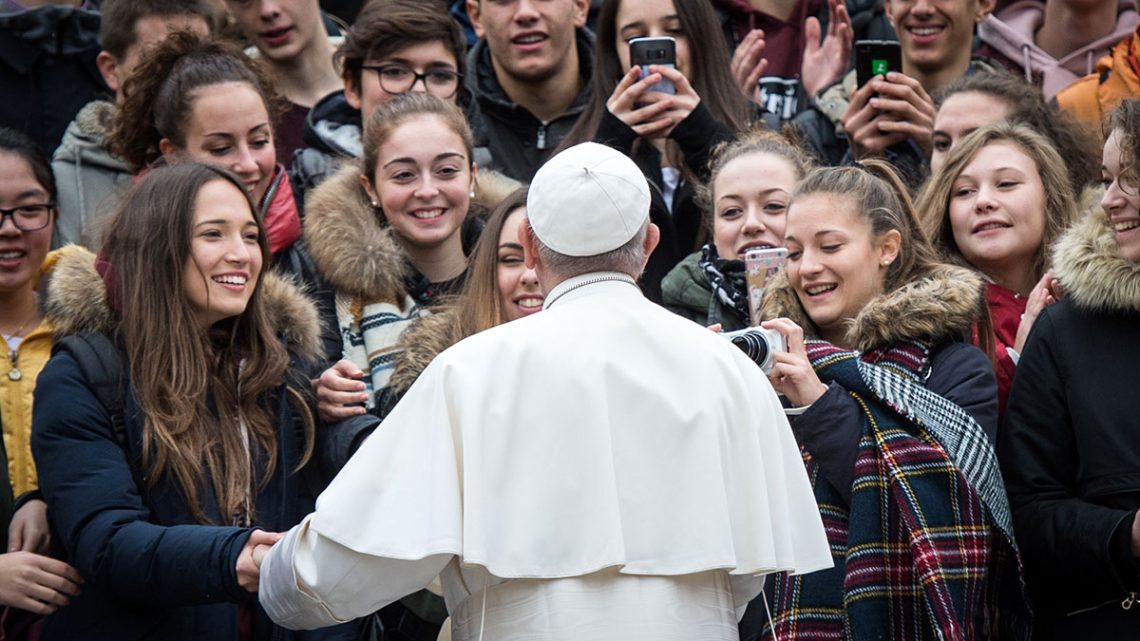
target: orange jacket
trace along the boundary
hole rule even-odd
[[[1115,46],[1110,55],[1098,61],[1096,71],[1071,84],[1056,95],[1058,106],[1074,115],[1078,120],[1099,130],[1104,116],[1111,112],[1125,98],[1140,98],[1140,80],[1132,61],[1140,56],[1140,28],[1135,33]]]

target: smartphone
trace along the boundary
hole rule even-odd
[[[885,75],[890,71],[902,72],[900,44],[896,41],[872,40],[861,40],[854,43],[858,86],[863,86],[875,76]]]
[[[671,37],[643,37],[629,40],[630,57],[631,65],[640,66],[642,79],[650,73],[649,65],[667,66],[676,69],[676,61],[675,40]],[[675,87],[670,80],[664,78],[659,82],[654,84],[647,90],[670,94],[676,94]]]
[[[752,326],[757,326],[761,323],[760,312],[760,307],[767,282],[784,267],[787,261],[788,252],[787,248],[769,248],[767,249],[754,249],[746,251],[744,257],[746,283],[748,290],[749,308]]]

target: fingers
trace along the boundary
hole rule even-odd
[[[358,405],[368,400],[365,383],[359,380],[365,374],[349,360],[341,360],[323,372],[316,383],[314,392],[317,402],[318,413],[322,421],[331,422],[362,414],[367,410]]]
[[[787,318],[778,318],[772,320],[766,321],[760,324],[766,329],[773,329],[781,333],[787,341],[788,352],[792,354],[800,355],[806,358],[806,351],[804,347],[803,334],[803,330],[799,325]]]
[[[715,333],[722,333],[722,323],[715,323],[708,326],[707,329]]]
[[[699,102],[699,97],[684,74],[676,68],[666,66],[652,65],[649,70],[654,73],[659,74],[673,83],[678,97],[685,96],[690,96],[695,98]]]
[[[23,530],[21,523],[18,519],[13,519],[11,523],[10,523],[8,535],[9,541],[8,552],[23,551]]]
[[[3,571],[0,575],[0,604],[7,604],[41,614],[49,614],[68,603],[69,597],[79,595],[81,578],[76,570],[63,563],[45,556],[24,552],[3,555]]]
[[[278,542],[284,535],[283,533],[274,532],[270,532],[262,530],[253,530],[246,544],[247,547],[252,547],[258,545],[267,545],[271,546]]]
[[[758,93],[758,81],[768,66],[768,62],[762,55],[765,48],[764,32],[760,30],[753,30],[741,41],[733,55],[731,66],[733,77],[743,93],[750,99],[755,100]]]

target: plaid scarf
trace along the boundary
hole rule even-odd
[[[365,406],[370,410],[380,404],[401,350],[398,344],[399,337],[408,326],[424,312],[406,295],[402,308],[390,303],[373,303],[365,304],[339,293],[336,296],[336,307],[339,327],[342,339],[343,358],[350,360],[367,375],[363,378],[368,396]]]
[[[929,345],[911,342],[861,355],[821,341],[808,341],[808,355],[822,382],[838,381],[859,404],[866,419],[856,460],[849,508],[825,479],[808,451],[801,448],[832,549],[835,568],[803,576],[776,575],[770,584],[777,638],[781,640],[936,640],[1029,639],[1031,616],[1024,589],[1019,555],[1012,534],[1011,516],[993,449],[978,424],[964,410],[921,385],[929,372]]]

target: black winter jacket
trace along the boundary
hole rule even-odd
[[[1013,511],[1015,531],[1023,553],[1027,580],[1035,604],[1041,638],[1135,639],[1140,632],[1140,604],[1132,604],[1140,595],[1140,561],[1130,553],[1130,532],[1140,506],[1140,420],[1137,413],[1135,381],[1140,350],[1140,266],[1121,257],[1103,213],[1097,211],[1078,223],[1057,245],[1054,257],[1055,273],[1063,282],[1067,298],[1043,311],[1036,322],[1017,367],[1009,399],[999,452]]]

